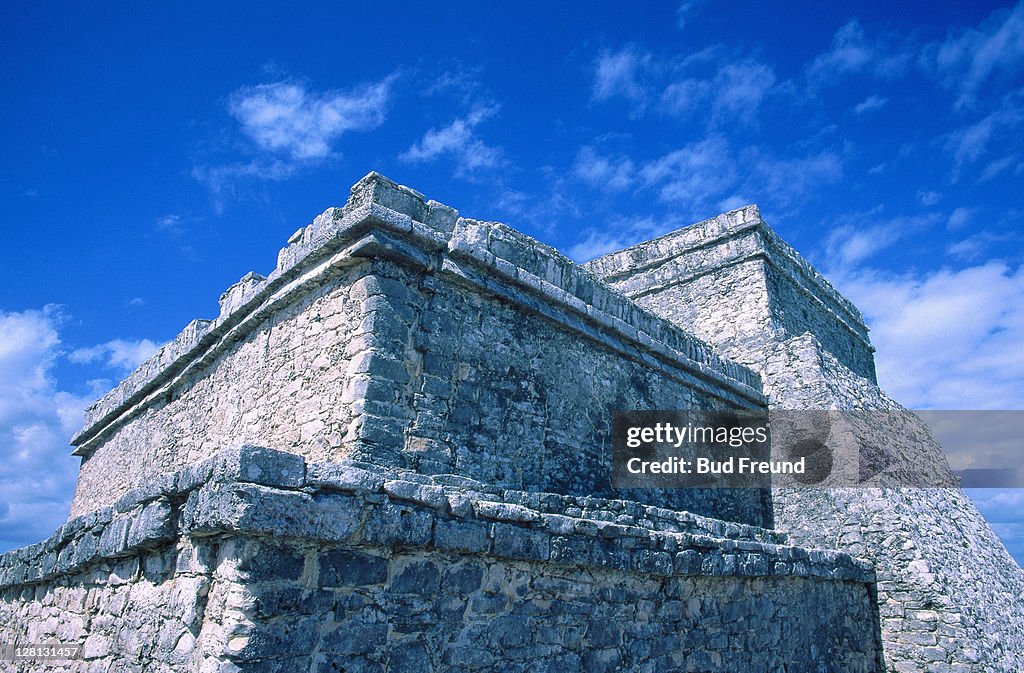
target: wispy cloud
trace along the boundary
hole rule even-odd
[[[60,307],[51,305],[40,309],[17,312],[0,312],[0,551],[39,541],[51,534],[66,518],[75,485],[78,461],[71,456],[69,442],[71,435],[81,427],[85,407],[109,387],[111,380],[104,378],[89,379],[80,394],[62,390],[55,375],[58,366],[65,358],[78,364],[109,369],[120,378],[155,351],[155,345],[149,340],[114,339],[103,344],[64,353],[60,332],[69,319]]]
[[[706,4],[707,0],[683,0],[677,8],[676,15],[677,26],[680,30],[685,26],[687,21],[698,12],[703,5]]]
[[[905,237],[919,233],[939,223],[942,218],[937,214],[887,217],[881,216],[882,208],[877,208],[871,211],[846,215],[837,219],[825,240],[825,267],[830,276],[845,277],[852,273],[861,263]]]
[[[950,214],[947,220],[947,228],[951,230],[961,229],[970,222],[974,214],[974,209],[966,207],[956,207]]]
[[[594,78],[592,94],[592,101],[605,101],[619,96],[629,101],[640,111],[646,106],[648,94],[646,88],[641,82],[641,78],[652,61],[652,55],[634,45],[628,45],[615,52],[606,51],[599,55],[594,64]]]
[[[225,208],[227,203],[244,191],[243,185],[255,180],[283,181],[292,177],[298,173],[303,164],[275,158],[259,158],[246,161],[231,162],[219,165],[200,165],[193,168],[191,173],[193,178],[203,184],[209,189],[214,211],[220,214]]]
[[[624,236],[617,232],[590,229],[583,234],[583,238],[570,246],[567,252],[568,256],[580,263],[591,260],[611,252],[625,248],[637,241],[628,236]]]
[[[569,247],[567,253],[570,257],[579,262],[585,262],[600,256],[656,237],[682,227],[689,223],[674,215],[660,218],[651,216],[637,217],[612,217],[605,226],[600,228],[588,228],[581,232],[576,243]]]
[[[664,90],[661,97],[661,106],[665,112],[675,115],[688,115],[703,109],[709,110],[709,123],[715,125],[727,122],[744,121],[748,122],[756,120],[758,109],[764,99],[776,82],[776,77],[772,68],[765,64],[749,59],[721,64],[712,77],[707,79],[689,78],[671,83]]]
[[[917,196],[922,205],[927,206],[932,206],[938,203],[942,198],[942,194],[933,190],[922,189],[917,192]]]
[[[979,510],[1011,554],[1020,562],[1024,559],[1024,524],[1021,520],[1021,513],[1024,509],[1024,489],[997,490],[989,489],[965,489],[968,495],[977,506]]]
[[[1020,251],[1015,256],[1011,253],[1008,257],[1020,259],[1024,253],[1024,249],[1021,245],[1021,236],[1017,231],[1000,233],[984,230],[973,234],[948,246],[947,253],[954,257],[971,262],[993,256],[1006,257],[999,254],[1009,251]]]
[[[882,225],[867,227],[859,227],[848,224],[832,229],[825,242],[825,246],[830,263],[834,268],[845,269],[859,263],[896,242],[903,234],[899,229]]]
[[[110,368],[116,370],[121,374],[126,374],[132,371],[156,352],[159,345],[148,339],[135,340],[116,339],[91,347],[77,349],[68,354],[68,359],[72,362],[80,364],[95,363],[101,363]]]
[[[658,189],[659,199],[665,202],[681,202],[700,205],[716,200],[737,181],[738,173],[735,158],[729,150],[729,144],[723,136],[712,136],[703,140],[690,144],[643,165],[639,173],[647,185]]]
[[[966,28],[942,42],[928,46],[923,53],[922,61],[926,68],[937,74],[943,83],[949,88],[957,91],[959,95],[955,103],[956,107],[971,106],[975,101],[980,89],[989,81],[1001,76],[1012,76],[1024,69],[1024,3],[1020,3],[1013,8],[996,11],[978,27]]]
[[[163,231],[176,236],[181,235],[184,231],[183,221],[180,215],[174,214],[168,214],[158,218],[155,223],[158,230]]]
[[[747,183],[747,190],[752,193],[767,195],[777,204],[789,207],[821,186],[838,182],[843,174],[843,165],[841,157],[834,151],[826,150],[802,156],[776,156],[760,149],[755,148],[747,151],[743,163],[754,167]]]
[[[228,97],[227,107],[246,142],[233,144],[220,160],[199,162],[192,168],[192,177],[209,187],[216,212],[222,211],[227,201],[237,196],[241,185],[254,181],[282,181],[339,154],[338,140],[347,133],[374,130],[385,121],[397,75],[393,74],[379,81],[359,85],[349,89],[313,90],[301,82],[285,80],[239,88]],[[164,224],[171,233],[180,222],[162,218]]]
[[[588,184],[594,187],[616,191],[624,190],[633,184],[636,178],[636,170],[634,162],[626,156],[607,156],[601,155],[591,146],[584,146],[578,151],[572,170],[573,174]]]
[[[685,56],[656,55],[629,43],[617,51],[603,51],[595,61],[592,100],[599,102],[620,98],[629,102],[631,116],[639,116],[653,110],[669,117],[698,117],[711,127],[723,126],[728,123],[756,121],[759,107],[776,85],[777,79],[772,66],[752,58],[738,58],[726,48],[713,46]],[[709,66],[713,68],[710,75],[706,72]]]
[[[725,136],[716,134],[642,164],[638,174],[646,187],[657,189],[661,202],[687,206],[690,216],[706,215],[709,209],[734,207],[752,202],[743,195],[751,194],[770,199],[776,206],[793,207],[805,196],[823,185],[836,182],[843,174],[842,159],[835,153],[828,150],[805,156],[778,156],[757,146],[734,149]]]
[[[373,129],[383,124],[395,75],[378,82],[359,86],[348,90],[310,91],[302,83],[278,82],[241,88],[229,97],[229,111],[238,121],[242,130],[260,149],[297,160],[321,159],[332,153],[335,141],[347,132]]]
[[[872,94],[859,103],[854,108],[854,112],[859,115],[880,109],[886,105],[889,99],[876,94]]]
[[[863,30],[857,21],[850,21],[837,30],[833,38],[831,49],[815,58],[808,69],[808,77],[814,81],[822,81],[838,75],[859,71],[871,61],[874,55],[872,49],[867,45]]]
[[[954,131],[948,135],[945,145],[954,162],[952,178],[955,181],[959,179],[964,168],[984,156],[997,139],[1007,139],[1007,143],[1000,146],[1004,148],[1010,143],[1019,143],[1018,132],[1024,120],[1024,96],[1010,95],[1003,99],[998,109],[986,115],[977,121]]]
[[[834,85],[844,77],[858,73],[869,73],[876,76],[887,78],[895,77],[905,72],[911,61],[911,50],[897,45],[895,39],[888,35],[882,34],[876,35],[869,39],[858,21],[851,20],[839,28],[834,35],[830,49],[816,57],[807,67],[806,75],[808,83],[814,88]]]
[[[456,175],[460,177],[472,177],[482,170],[493,169],[502,165],[503,160],[502,149],[486,144],[477,134],[477,127],[486,120],[496,115],[500,107],[494,104],[477,104],[467,115],[460,117],[443,127],[429,129],[420,141],[414,144],[405,152],[399,156],[400,160],[413,163],[430,162],[444,156],[454,158],[456,166]]]
[[[996,159],[988,163],[982,171],[978,179],[979,183],[987,182],[994,179],[1005,170],[1014,165],[1020,166],[1019,159],[1019,155],[1012,154],[1007,156]]]

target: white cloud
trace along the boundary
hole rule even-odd
[[[477,105],[466,116],[458,118],[445,127],[429,129],[418,143],[414,144],[398,158],[408,162],[430,162],[442,156],[452,156],[456,162],[456,174],[463,177],[470,177],[479,170],[498,168],[503,162],[501,149],[487,145],[477,136],[476,127],[497,113],[499,108],[495,105]]]
[[[977,160],[988,151],[988,147],[994,136],[1004,129],[1014,130],[1024,119],[1024,108],[1019,108],[1011,103],[972,124],[957,130],[950,134],[946,144],[947,150],[951,152],[955,163],[954,170],[954,177],[959,178],[960,172],[964,166]]]
[[[757,146],[735,151],[723,136],[715,134],[641,165],[639,175],[644,185],[658,190],[660,201],[685,205],[689,216],[700,216],[716,206],[751,203],[742,194],[762,194],[776,205],[791,206],[824,184],[833,183],[841,178],[843,170],[840,156],[829,151],[802,157],[779,157],[766,152]]]
[[[1019,236],[1015,233],[996,234],[991,231],[983,230],[948,246],[947,253],[966,261],[974,261],[984,257],[994,249],[999,248],[1003,251],[1010,250],[1020,250]]]
[[[986,489],[971,492],[971,496],[977,505],[982,509],[986,519],[992,522],[1018,522],[1024,508],[1024,489],[1001,490],[997,491]],[[1023,537],[1020,542],[1024,542]]]
[[[745,206],[753,204],[753,200],[740,194],[733,194],[718,202],[717,206],[717,210],[724,213],[730,211],[738,209]]]
[[[123,374],[131,372],[156,352],[158,345],[149,339],[133,340],[115,339],[105,343],[90,347],[77,349],[71,352],[67,357],[71,362],[82,364],[94,363],[98,362]]]
[[[61,320],[61,311],[59,307],[51,305],[43,309],[14,313],[0,312],[0,422],[5,424],[35,404],[38,396],[46,391],[51,383],[48,373],[56,357],[59,341],[57,326]]]
[[[909,216],[900,216],[889,218],[880,217],[881,206],[865,213],[858,213],[838,218],[825,240],[826,267],[830,273],[840,277],[849,275],[862,262],[908,235],[919,232],[938,223],[941,218],[936,214]]]
[[[986,182],[993,179],[1013,164],[1018,161],[1018,155],[1010,155],[992,161],[986,165],[978,179],[979,182]]]
[[[18,312],[0,312],[0,551],[39,541],[51,534],[66,519],[77,471],[77,460],[70,455],[68,438],[80,425],[84,408],[89,400],[58,390],[52,376],[52,370],[60,354],[59,326],[63,320],[59,308],[50,305],[43,309]]]
[[[724,65],[716,75],[716,92],[714,105],[717,110],[738,114],[758,106],[775,82],[775,75],[771,68],[764,64],[752,61],[746,61]]]
[[[108,388],[111,382],[106,379],[90,380],[81,395],[62,390],[54,375],[56,367],[65,355],[61,347],[60,330],[66,319],[58,306],[47,306],[42,309],[0,313],[0,551],[40,541],[52,534],[66,519],[74,490],[79,461],[71,455],[69,439],[82,425],[85,407]],[[95,347],[75,350],[68,358],[80,364],[94,363],[113,368],[118,375],[125,373],[154,350],[153,342],[116,339]]]
[[[261,158],[245,162],[236,162],[223,165],[193,167],[192,177],[207,186],[210,191],[213,208],[218,214],[222,213],[228,200],[237,196],[244,188],[245,181],[253,179],[277,181],[285,180],[296,174],[300,167],[300,163],[273,158],[265,159]],[[190,256],[195,256],[190,245],[180,248]]]
[[[955,107],[969,106],[974,103],[981,87],[991,79],[1000,75],[1014,75],[1024,67],[1024,2],[1011,9],[996,11],[977,28],[969,28],[939,44],[931,45],[925,49],[923,60],[926,66],[934,71],[948,87],[960,91]]]
[[[293,160],[321,159],[332,153],[334,142],[346,132],[372,129],[381,125],[384,121],[394,75],[379,82],[360,86],[349,90],[309,91],[300,83],[280,82],[241,88],[229,98],[229,110],[241,125],[243,131],[263,150],[284,155]]]
[[[568,256],[581,263],[611,252],[651,239],[689,224],[676,216],[661,218],[646,216],[631,218],[617,217],[610,220],[604,228],[598,229],[594,228],[585,230],[580,240],[568,248]]]
[[[594,259],[608,253],[627,247],[631,244],[637,242],[613,232],[589,230],[582,240],[570,246],[567,253],[569,257],[581,263]]]
[[[824,86],[834,84],[844,76],[865,72],[881,77],[894,77],[904,73],[909,62],[909,52],[889,44],[888,36],[879,36],[872,41],[866,37],[863,29],[856,20],[851,20],[838,29],[834,36],[830,49],[813,60],[807,68],[807,80],[813,86]]]
[[[940,193],[932,190],[926,190],[922,189],[917,192],[917,196],[922,205],[927,206],[932,206],[936,204],[941,200],[942,196]]]
[[[1024,267],[1013,268],[997,261],[958,270],[945,269],[922,275],[891,275],[871,268],[830,275],[842,292],[864,312],[872,331],[880,384],[894,397],[910,408],[969,409],[1020,409],[1024,398],[1024,359],[1020,356],[1024,333]]]
[[[841,74],[858,71],[865,67],[873,58],[873,52],[866,42],[863,30],[856,20],[847,23],[837,30],[833,38],[831,49],[827,52],[816,57],[809,67],[809,75],[812,80],[820,81]]]
[[[857,264],[894,243],[903,234],[899,230],[885,226],[859,227],[847,224],[833,229],[829,234],[825,242],[826,252],[831,263],[842,270]]]
[[[701,6],[705,4],[708,0],[683,0],[678,7],[676,12],[677,22],[677,26],[680,30],[685,26],[686,22],[689,18],[697,13]]]
[[[980,512],[1009,551],[1019,563],[1024,562],[1024,523],[1021,519],[1024,511],[1024,489],[964,489],[967,494],[977,506]]]
[[[837,182],[843,175],[842,159],[835,153],[827,150],[811,155],[800,157],[775,157],[759,150],[749,151],[744,163],[753,167],[749,190],[753,193],[769,195],[776,202],[783,205],[791,205],[823,185]]]
[[[161,230],[173,235],[179,235],[183,233],[184,229],[181,216],[174,214],[168,214],[157,218],[156,223],[157,229]]]
[[[662,93],[661,102],[662,110],[673,115],[687,115],[699,110],[706,109],[710,110],[709,123],[718,124],[733,121],[755,121],[759,106],[777,81],[774,72],[768,65],[752,60],[744,60],[721,65],[710,79],[685,79],[669,84]]]
[[[243,160],[201,163],[193,167],[192,176],[210,189],[215,212],[222,213],[228,200],[237,196],[247,182],[254,180],[282,181],[290,178],[302,169],[315,165],[336,154],[336,143],[345,133],[372,130],[384,123],[396,75],[391,75],[378,82],[366,84],[347,90],[314,91],[299,83],[283,81],[240,88],[228,97],[228,111],[238,122],[242,131],[252,142],[255,155]],[[175,214],[159,218],[157,226],[171,233],[180,233],[182,221]]]
[[[639,173],[648,186],[657,186],[660,200],[667,202],[683,202],[695,207],[718,198],[735,183],[738,174],[735,160],[725,139],[716,135],[674,151],[643,165]]]
[[[969,223],[974,213],[974,209],[965,207],[956,207],[950,214],[947,221],[947,228],[951,230],[960,229]]]
[[[649,53],[643,52],[633,45],[628,45],[616,52],[603,52],[596,61],[592,97],[594,101],[602,101],[617,97],[623,97],[642,107],[648,94],[640,81],[641,71],[649,65],[652,58]]]
[[[620,191],[629,187],[634,182],[636,169],[633,161],[627,157],[611,157],[599,155],[592,146],[584,146],[578,152],[572,169],[573,173],[582,180],[592,186],[613,191]]]
[[[688,78],[669,84],[663,92],[661,98],[661,109],[670,115],[686,116],[701,108],[702,104],[706,102],[712,94],[712,79],[705,80],[693,78]]]
[[[1021,438],[1024,434],[1024,411],[991,410],[987,411],[971,410],[927,410],[916,412],[927,425],[933,436],[943,448],[951,467],[955,470],[978,469],[1014,469],[1020,464]]]
[[[886,105],[889,100],[876,94],[873,94],[857,104],[854,108],[854,112],[859,115],[868,112],[880,109]]]

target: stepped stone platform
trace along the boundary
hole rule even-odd
[[[20,671],[686,671],[1019,671],[1021,572],[954,485],[934,497],[892,487],[906,467],[938,461],[933,478],[945,478],[941,448],[876,386],[868,332],[855,308],[764,225],[756,208],[742,209],[582,266],[501,223],[476,221],[372,172],[354,186],[345,207],[329,209],[290,238],[270,275],[247,274],[221,296],[219,317],[195,322],[87,411],[85,426],[72,440],[82,464],[69,522],[46,541],[0,556],[0,643],[82,643],[79,659],[14,661]],[[827,425],[821,443],[832,448],[839,437],[864,439],[873,489],[614,489],[611,484],[610,428],[613,411],[633,409],[756,410],[782,409],[882,409],[889,411],[891,445],[846,420]]]
[[[814,412],[820,441],[838,456],[847,454],[851,443],[859,449],[853,466],[863,479],[859,488],[839,487],[773,489],[774,524],[804,546],[841,549],[873,561],[878,577],[878,598],[887,671],[1024,671],[1024,573],[958,485],[941,449],[920,418],[895,402],[878,387],[867,328],[859,311],[768,227],[756,206],[748,206],[589,262],[584,267],[645,308],[672,321],[713,344],[720,353],[759,372],[770,411]]]
[[[222,452],[125,495],[112,505],[75,519],[48,540],[0,558],[3,628],[30,641],[85,638],[82,670],[426,671],[645,670],[815,670],[877,671],[877,618],[872,605],[873,569],[843,553],[789,547],[780,533],[627,501],[508,490],[450,475],[431,476],[349,461],[310,464],[296,454],[245,446]]]

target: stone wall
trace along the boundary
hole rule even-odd
[[[234,442],[260,438],[281,447],[301,447],[312,459],[325,460],[341,450],[342,439],[356,415],[348,376],[354,351],[361,348],[356,334],[374,283],[367,264],[341,269],[339,276],[254,324],[250,331],[208,361],[198,365],[143,403],[131,409],[117,427],[107,432],[95,449],[83,458],[71,513],[73,517],[110,503],[131,488],[209,456],[215,449]]]
[[[640,305],[668,319],[715,345],[730,358],[741,358],[755,345],[810,332],[850,370],[874,382],[875,378],[873,351],[866,326],[858,309],[838,292],[823,277],[764,222],[757,207],[748,205],[647,242],[606,255],[583,266]]]
[[[45,542],[0,556],[0,641],[81,640],[86,658],[70,663],[21,662],[21,670],[370,671],[442,670],[845,671],[1009,672],[1024,669],[1023,574],[958,488],[894,489],[908,471],[925,468],[936,484],[952,483],[940,449],[913,416],[878,390],[866,327],[858,311],[767,227],[755,207],[743,208],[588,264],[610,287],[549,248],[501,224],[475,221],[373,173],[357,184],[344,208],[329,210],[292,236],[269,277],[248,274],[223,294],[218,318],[196,321],[93,407],[74,442],[83,464],[70,521]],[[839,435],[861,442],[875,489],[724,490],[611,490],[608,421],[616,408],[861,409],[886,415],[829,425],[825,447]]]
[[[591,262],[588,267],[652,311],[702,335],[727,355],[761,373],[770,409],[842,411],[842,428],[822,427],[822,440],[841,434],[860,448],[860,466],[871,465],[869,488],[806,488],[773,490],[775,524],[802,545],[837,549],[868,558],[876,565],[885,662],[891,672],[934,671],[938,673],[1013,672],[1024,670],[1024,574],[957,484],[941,450],[919,418],[888,397],[875,383],[871,350],[860,315],[822,281],[808,282],[817,275],[794,251],[783,252],[755,209],[748,207]],[[802,289],[817,288],[816,304]],[[934,488],[904,488],[907,482]],[[756,240],[768,241],[762,254]],[[785,262],[768,264],[773,255]],[[764,306],[782,307],[765,313]]]
[[[0,641],[20,644],[48,638],[84,643],[83,658],[73,661],[18,663],[18,671],[501,671],[574,670],[603,671],[881,671],[871,566],[843,554],[788,546],[780,533],[630,502],[507,490],[449,475],[430,476],[351,462],[308,464],[298,455],[244,446],[216,455],[123,496],[115,505],[72,520],[47,541],[0,556]]]
[[[561,254],[501,224],[473,221],[373,174],[356,186],[344,209],[330,209],[294,236],[270,277],[248,275],[222,297],[220,318],[187,330],[92,408],[75,442],[83,459],[72,516],[109,504],[128,488],[208,456],[214,447],[240,442],[272,445],[319,461],[349,458],[429,473],[457,473],[509,488],[610,496],[610,419],[614,409],[764,407],[758,376],[738,364],[720,358],[710,347],[603,286]],[[709,491],[627,491],[617,495],[758,525],[771,525],[771,512],[766,492],[753,490]]]

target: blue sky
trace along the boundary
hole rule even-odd
[[[474,217],[502,220],[582,261],[754,201],[770,224],[861,308],[871,323],[881,385],[907,407],[929,409],[1021,409],[1024,395],[1024,4],[973,2],[765,3],[688,0],[680,3],[517,4],[471,3],[330,3],[264,8],[261,3],[153,7],[131,4],[7,2],[0,28],[0,231],[0,550],[49,536],[66,515],[77,466],[66,445],[86,406],[194,317],[214,317],[220,292],[250,270],[267,273],[288,236],[329,206],[343,204],[349,186],[373,169]],[[971,494],[1019,560],[1024,558],[1024,491],[978,491]]]

